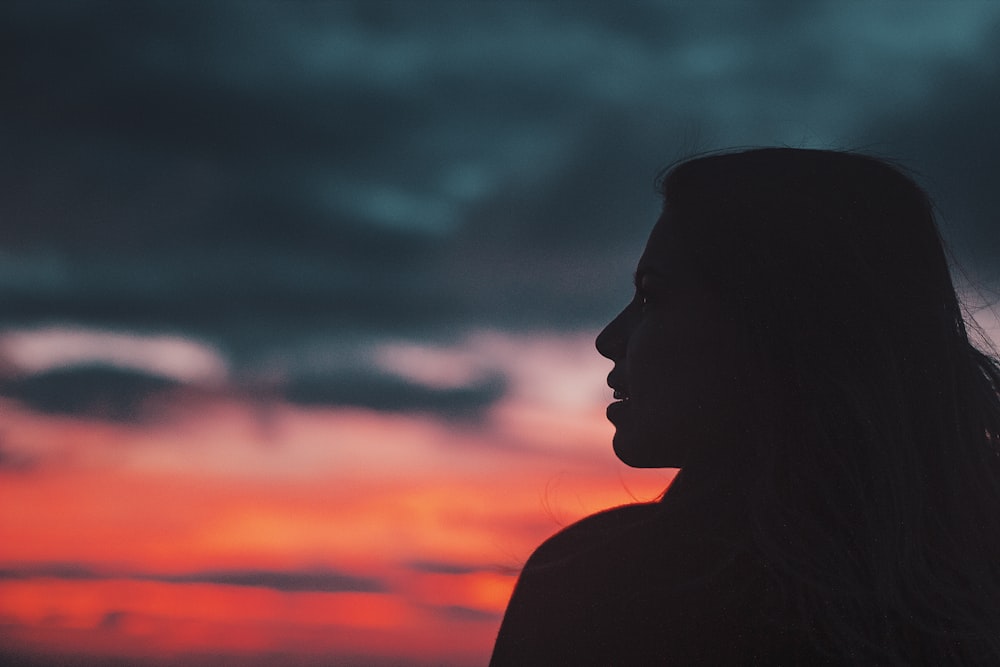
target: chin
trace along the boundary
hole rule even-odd
[[[680,467],[679,462],[672,460],[662,448],[662,443],[654,443],[643,442],[641,438],[631,437],[627,434],[617,431],[613,439],[613,448],[616,455],[623,463],[634,468],[673,468]]]

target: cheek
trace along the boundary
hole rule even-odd
[[[682,425],[686,429],[725,419],[735,410],[732,404],[736,399],[734,347],[718,326],[690,320],[686,323],[663,322],[646,325],[635,336],[635,354],[630,363],[630,387],[640,419],[651,429]]]
[[[681,323],[653,321],[639,329],[633,337],[630,359],[630,375],[647,396],[670,395],[690,389],[692,385],[699,384],[712,365],[714,343],[706,339],[704,332]]]

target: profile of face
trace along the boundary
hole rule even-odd
[[[635,297],[599,335],[595,343],[600,354],[615,363],[607,381],[618,400],[607,407],[607,416],[616,428],[613,442],[616,455],[631,467],[686,467],[700,454],[710,456],[736,437],[738,427],[739,385],[734,337],[738,336],[732,308],[701,279],[677,238],[674,218],[665,211],[653,229],[635,272]]]

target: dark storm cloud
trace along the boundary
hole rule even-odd
[[[5,226],[0,239],[11,256],[3,286],[8,321],[64,320],[230,332],[245,321],[306,323],[324,312],[334,325],[356,320],[379,328],[388,319],[369,308],[373,295],[400,319],[438,312],[433,295],[405,289],[403,278],[434,252],[419,229],[374,227],[358,212],[340,204],[365,182],[351,183],[344,175],[361,153],[371,156],[372,142],[392,142],[393,132],[410,132],[414,109],[396,110],[392,91],[377,93],[323,78],[266,76],[253,68],[280,57],[267,25],[255,24],[245,5],[147,3],[129,6],[98,3],[91,6],[48,5],[35,13],[24,5],[8,6],[9,100],[3,112],[7,150],[0,173],[8,187],[0,205],[4,218],[20,223]],[[382,275],[367,275],[378,266]]]
[[[267,361],[308,368],[307,346],[318,338],[347,346],[392,339],[453,340],[473,327],[548,330],[597,328],[627,296],[631,266],[658,211],[651,181],[659,168],[690,152],[733,145],[774,144],[872,148],[910,160],[945,194],[938,197],[954,221],[956,246],[972,248],[978,266],[995,265],[1000,248],[995,217],[999,140],[992,120],[1000,111],[1000,11],[991,3],[876,5],[834,3],[287,3],[254,2],[6,3],[0,8],[0,61],[5,103],[0,106],[0,326],[67,323],[196,335],[219,346],[245,378]],[[291,371],[290,399],[307,404],[362,404],[382,409],[478,410],[499,395],[495,387],[436,392],[365,376],[351,389],[336,382],[345,369],[330,369],[331,384]]]
[[[299,377],[284,388],[284,396],[290,403],[307,406],[350,406],[365,407],[381,411],[431,413],[450,419],[474,420],[482,416],[485,410],[504,395],[505,384],[502,378],[494,377],[470,386],[442,389],[436,389],[413,383],[393,376],[370,373],[356,373],[340,376],[321,375]]]
[[[11,398],[39,412],[137,424],[169,418],[180,406],[171,404],[170,398],[186,386],[178,381],[134,370],[95,364],[58,368],[33,375],[0,380],[0,396]],[[280,397],[293,404],[314,407],[361,407],[380,411],[431,414],[448,420],[475,421],[481,418],[489,407],[504,395],[506,384],[502,377],[494,376],[467,386],[438,389],[414,383],[392,375],[360,369],[353,372],[309,373],[294,376],[286,382],[262,388],[251,388],[248,393],[236,388],[231,389],[266,402]],[[27,471],[34,468],[38,461],[5,450],[0,444],[0,469],[11,471]],[[187,400],[185,409],[194,410],[202,403]]]
[[[21,378],[0,380],[0,395],[15,399],[35,410],[46,413],[90,417],[123,422],[140,422],[155,415],[149,400],[181,385],[176,381],[142,372],[102,365],[84,365],[59,368]]]

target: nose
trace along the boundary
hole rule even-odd
[[[601,355],[613,361],[619,360],[624,357],[628,338],[628,330],[626,321],[627,309],[617,315],[598,335],[595,342],[596,349]]]

